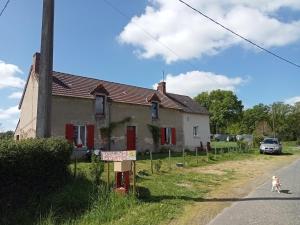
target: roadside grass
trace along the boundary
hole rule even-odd
[[[68,184],[59,191],[50,195],[39,201],[39,204],[34,204],[27,209],[22,209],[18,213],[22,222],[18,224],[61,225],[86,225],[90,224],[119,225],[130,225],[135,224],[148,225],[166,223],[172,219],[180,217],[184,211],[184,207],[201,201],[207,197],[209,193],[223,183],[236,178],[236,171],[225,168],[222,170],[222,174],[214,174],[194,171],[192,168],[201,167],[226,161],[243,160],[258,160],[263,159],[270,160],[275,157],[281,157],[273,155],[261,155],[256,147],[243,152],[237,149],[224,153],[220,150],[217,155],[212,151],[207,159],[206,152],[200,152],[197,158],[194,152],[176,153],[172,152],[172,156],[170,160],[168,153],[158,154],[153,154],[153,165],[161,160],[161,168],[152,174],[149,155],[140,156],[137,162],[137,177],[138,194],[137,198],[132,195],[124,196],[120,196],[113,192],[107,191],[106,186],[107,166],[102,175],[100,185],[95,185],[92,173],[92,164],[82,162],[77,164],[77,173],[76,178],[72,178]],[[288,146],[284,145],[284,152],[288,154],[299,154],[300,150],[293,146]],[[113,186],[113,167],[111,162],[110,171],[110,176],[111,186]],[[184,163],[184,168],[177,167],[175,163]],[[74,165],[70,165],[70,169],[74,170]]]
[[[219,141],[212,141],[211,145],[213,149],[214,147],[218,148],[222,148],[233,147],[238,147],[237,142],[233,142]]]

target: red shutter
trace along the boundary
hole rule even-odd
[[[176,145],[176,129],[175,128],[171,128],[172,136],[172,144],[175,145]]]
[[[74,139],[74,128],[73,124],[66,124],[65,127],[65,137],[71,145],[72,143],[73,145]]]
[[[94,125],[87,125],[87,145],[88,149],[93,149],[94,147]]]
[[[160,130],[161,134],[161,145],[164,145],[165,143],[165,128],[161,128],[161,132]]]

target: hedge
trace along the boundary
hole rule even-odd
[[[63,139],[52,139],[29,139],[20,141],[6,140],[0,141],[0,196],[1,208],[10,207],[16,208],[32,198],[42,197],[42,195],[48,193],[62,185],[69,176],[68,165],[70,161],[70,156],[73,148]]]

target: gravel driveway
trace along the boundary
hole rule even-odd
[[[208,224],[211,225],[300,225],[300,159],[291,164],[276,171],[273,174],[279,176],[282,184],[282,193],[271,192],[271,178],[262,185],[257,187],[254,191],[244,198],[238,199],[216,199],[216,201],[230,201],[234,202],[231,206],[225,209]]]

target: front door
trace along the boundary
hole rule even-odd
[[[127,150],[136,150],[136,127],[134,126],[127,126]]]

